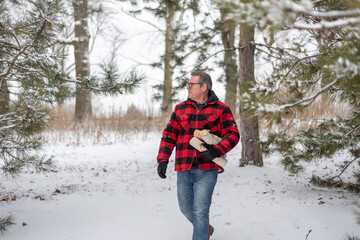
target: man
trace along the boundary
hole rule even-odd
[[[188,99],[180,104],[176,105],[169,121],[163,133],[157,158],[158,164],[158,173],[161,178],[166,178],[166,171],[169,158],[176,145],[176,152],[175,171],[177,171],[177,193],[180,210],[193,225],[193,235],[192,240],[204,240],[209,239],[215,229],[209,223],[209,213],[212,196],[217,180],[218,172],[223,172],[224,169],[212,161],[215,158],[224,155],[237,145],[239,138],[239,133],[230,108],[220,101],[212,90],[212,83],[211,78],[208,74],[201,72],[193,72],[191,77],[187,85],[188,95]],[[217,145],[209,145],[203,144],[208,150],[200,153],[188,143],[196,130],[208,129],[211,133],[223,138]]]

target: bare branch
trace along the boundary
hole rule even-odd
[[[352,160],[347,164],[346,165],[338,175],[333,177],[332,179],[336,178],[340,178],[340,177],[343,173],[352,163],[358,159],[359,158],[355,158]]]
[[[215,37],[215,35],[214,35],[210,38],[206,40],[208,41],[206,41],[200,46],[194,49],[183,56],[184,60],[186,58],[195,52],[196,52],[203,47],[206,46],[206,45],[209,41]],[[230,50],[235,50],[233,49],[223,49],[225,50],[221,50],[220,52]],[[179,64],[176,64],[172,67],[175,67]],[[217,54],[216,52],[215,55]]]
[[[306,235],[306,239],[304,240],[307,240],[309,236],[309,235],[312,231],[313,230],[309,230],[308,234]]]
[[[137,20],[141,22],[147,23],[149,25],[153,27],[159,31],[165,34],[165,31],[154,24],[153,23],[146,20],[141,19],[123,10],[121,10],[123,13],[131,17],[132,17]]]
[[[120,53],[116,54],[122,57],[122,58],[127,59],[134,62],[138,65],[150,66],[153,64],[151,63],[144,63],[137,60],[133,58],[129,57],[126,56]]]

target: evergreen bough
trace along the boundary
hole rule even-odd
[[[59,41],[63,25],[67,23],[64,7],[64,1],[56,0],[25,1],[11,0],[0,1],[0,146],[0,167],[1,171],[12,176],[16,176],[26,167],[32,166],[37,171],[51,170],[54,166],[53,161],[53,156],[45,156],[42,152],[42,143],[41,132],[51,119],[50,112],[55,105],[62,102],[67,98],[75,96],[75,83],[82,88],[89,90],[97,94],[106,94],[115,95],[132,93],[146,77],[134,69],[127,74],[121,76],[116,65],[112,63],[104,64],[100,73],[78,79],[71,78],[69,73],[65,73],[61,67],[63,58],[61,41]],[[0,231],[4,232],[13,222],[13,216],[0,219]]]
[[[271,0],[257,1],[239,1],[227,0],[217,2],[231,12],[230,17],[238,22],[257,26],[258,31],[263,32],[263,43],[255,43],[258,56],[272,64],[272,72],[262,79],[258,79],[257,83],[243,90],[240,99],[253,114],[257,114],[270,124],[280,124],[290,117],[293,119],[285,130],[272,133],[261,143],[264,153],[278,152],[286,169],[295,173],[305,168],[303,163],[321,159],[330,159],[340,152],[348,152],[351,156],[343,160],[339,167],[339,174],[325,178],[313,175],[311,182],[320,186],[329,187],[339,187],[359,193],[360,189],[360,148],[359,144],[360,130],[360,41],[360,9],[358,4],[347,1],[324,0],[320,1]],[[350,116],[341,116],[331,119],[302,119],[299,114],[317,100],[320,96],[345,103],[351,106],[352,112]],[[294,133],[289,133],[288,129],[305,121],[310,122],[320,122],[317,126],[309,124],[309,129],[299,129]],[[353,167],[353,181],[341,177],[345,170],[348,170]],[[289,38],[284,39],[283,33],[288,33]],[[249,97],[254,94],[258,95],[255,100]],[[284,44],[278,44],[280,38]]]
[[[14,218],[11,214],[10,216],[0,218],[0,234],[2,234],[6,231],[7,231],[10,226],[15,224],[14,222]]]
[[[61,52],[62,44],[58,39],[68,16],[65,14],[63,1],[58,0],[52,1],[47,0],[37,1],[13,1],[7,0],[0,3],[0,41],[2,45],[0,49],[0,78],[1,84],[0,93],[8,93],[13,98],[5,107],[6,111],[0,113],[0,155],[3,162],[0,167],[5,172],[14,175],[30,164],[38,170],[44,170],[52,167],[52,157],[45,157],[38,153],[41,152],[42,139],[40,134],[42,130],[51,120],[50,112],[54,105],[62,102],[66,99],[75,95],[75,84],[96,94],[106,94],[110,95],[131,94],[145,78],[145,74],[139,73],[135,68],[126,74],[120,74],[117,65],[112,62],[104,63],[99,73],[76,79],[71,78],[69,73],[64,73],[61,62],[63,57]],[[14,19],[13,14],[23,14]],[[0,105],[6,104],[1,98]]]

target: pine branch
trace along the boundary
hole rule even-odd
[[[7,32],[14,37],[14,38],[17,43],[19,49],[21,49],[21,46],[19,41],[15,34],[11,31],[7,29],[6,28],[6,32]],[[3,26],[4,25],[0,23],[0,27],[1,27],[5,29],[5,27]]]
[[[290,108],[301,105],[301,104],[306,103],[306,105],[308,105],[313,101],[323,92],[327,90],[334,85],[339,81],[341,80],[339,79],[337,79],[327,85],[323,88],[321,89],[316,93],[309,97],[303,99],[294,103],[289,104],[285,104],[278,107],[277,110],[279,111],[288,108]]]
[[[7,231],[10,226],[15,225],[14,218],[11,214],[10,216],[6,217],[0,218],[0,233],[2,234]]]
[[[0,73],[0,78],[3,78],[9,75],[11,71],[14,66],[16,61],[20,56],[21,55],[25,53],[29,46],[31,48],[40,37],[41,34],[44,30],[46,26],[49,26],[51,29],[51,23],[45,20],[42,25],[40,29],[37,33],[35,39],[33,40],[31,45],[27,45],[15,56],[11,62],[10,66],[9,67],[5,73],[1,74]],[[16,40],[16,37],[15,38]]]
[[[286,7],[283,9],[294,13],[296,13],[301,14],[313,17],[324,18],[342,18],[349,17],[351,18],[356,17],[360,17],[360,10],[355,10],[335,11],[331,11],[323,12],[310,10],[310,11],[305,9],[300,5],[298,3],[296,8]]]
[[[325,30],[336,29],[348,26],[352,26],[357,25],[360,23],[360,18],[349,18],[351,19],[331,21],[322,21],[318,23],[314,24],[307,24],[299,23],[295,23],[289,28],[292,28],[300,30],[318,30],[316,31]]]
[[[347,235],[345,240],[360,240],[360,237],[354,235],[350,236]]]
[[[76,80],[77,84],[82,88],[87,89],[92,92],[96,94],[107,94],[112,95],[133,94],[134,90],[138,88],[140,83],[146,79],[146,75],[142,73],[137,72],[136,69],[133,69],[126,74],[121,76],[118,72],[118,67],[113,63],[108,64],[104,64],[100,67],[102,67],[102,76],[95,76],[87,78],[81,79]]]
[[[20,55],[25,54],[23,53],[27,50],[28,46],[25,47],[15,56],[11,62],[11,63],[9,67],[5,73],[1,74],[0,73],[0,78],[3,78],[9,75],[11,71],[14,66],[17,59],[18,59]]]
[[[351,134],[355,131],[360,128],[360,124],[358,125],[350,131],[347,133],[346,134],[347,136]]]
[[[326,54],[324,53],[321,53],[317,54],[309,56],[304,57],[296,60],[296,62],[292,65],[288,71],[284,76],[284,77],[281,82],[283,82],[298,63],[304,60],[317,57],[324,55]]]
[[[326,30],[341,28],[341,27],[357,25],[360,21],[360,10],[356,9],[357,10],[337,11],[332,11],[322,12],[311,10],[307,10],[303,5],[292,2],[289,2],[285,4],[284,3],[278,4],[280,3],[274,3],[277,7],[281,8],[285,11],[297,14],[300,14],[312,17],[319,18],[329,18],[333,19],[342,18],[346,18],[348,19],[343,19],[332,21],[321,21],[315,24],[305,24],[296,22],[289,27],[301,30],[321,30],[328,29]]]

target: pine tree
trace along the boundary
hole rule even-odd
[[[234,1],[227,1],[223,4],[231,7],[233,19],[242,22],[257,24],[260,30],[269,34],[264,44],[256,44],[257,50],[267,54],[267,60],[273,63],[273,70],[267,79],[258,80],[256,84],[249,88],[249,92],[259,94],[256,100],[249,98],[247,94],[242,94],[242,99],[254,113],[260,115],[273,123],[282,122],[289,114],[293,114],[293,120],[285,131],[272,133],[268,135],[262,146],[264,152],[279,152],[282,156],[282,162],[286,168],[293,172],[297,172],[303,168],[302,163],[322,158],[331,158],[341,151],[347,151],[352,158],[344,161],[339,170],[340,174],[324,179],[314,176],[311,182],[323,186],[342,187],[355,192],[360,192],[360,150],[358,145],[360,133],[360,100],[360,45],[358,40],[360,35],[360,4],[355,1],[335,1],[331,0],[315,1],[296,1],[286,0],[278,1],[266,0],[245,4]],[[321,119],[317,126],[312,126],[307,129],[299,129],[294,135],[287,132],[290,127],[308,119],[303,119],[298,115],[320,96],[325,96],[331,99],[338,99],[351,105],[353,111],[350,116],[340,116],[335,119]],[[286,42],[286,47],[276,44],[276,35],[285,31],[291,32],[292,36],[300,36]],[[354,166],[354,181],[350,182],[342,178],[342,174],[350,166]],[[309,50],[309,44],[316,47]],[[305,41],[298,40],[303,36]]]
[[[47,123],[49,119],[48,111],[50,106],[57,101],[69,96],[68,77],[62,74],[58,66],[58,52],[56,47],[50,47],[55,38],[59,21],[59,11],[61,7],[60,1],[20,2],[4,1],[2,4],[1,19],[5,19],[1,23],[1,42],[3,43],[1,69],[0,80],[6,82],[8,86],[8,91],[13,97],[6,113],[0,115],[0,136],[1,158],[4,162],[0,169],[13,175],[29,163],[39,170],[51,166],[49,159],[37,156],[36,151],[41,148],[41,138],[37,135]],[[10,12],[10,9],[23,9],[28,9],[28,14],[16,22],[9,16],[15,12]]]
[[[74,95],[72,84],[74,80],[64,73],[61,68],[61,56],[58,45],[56,44],[62,24],[62,4],[60,0],[54,1],[6,1],[2,3],[1,19],[5,19],[1,23],[1,41],[4,45],[1,49],[1,71],[0,80],[8,82],[8,90],[13,98],[6,114],[0,114],[0,134],[1,158],[4,162],[1,168],[6,172],[14,174],[23,168],[26,164],[30,163],[37,169],[41,170],[51,163],[47,158],[37,157],[35,150],[41,149],[41,139],[38,134],[48,122],[50,118],[49,112],[54,104]],[[120,75],[117,66],[113,63],[102,65],[102,73],[96,76],[89,76],[76,80],[77,85],[96,94],[110,94],[114,95],[130,93],[137,87],[145,76],[133,70],[126,75]],[[27,13],[18,21],[13,21],[10,17],[15,9],[22,10],[27,9]]]
[[[63,22],[63,5],[61,0],[24,1],[7,0],[0,2],[0,81],[1,85],[0,104],[5,111],[0,112],[0,170],[15,177],[24,167],[31,166],[37,171],[53,169],[53,156],[46,156],[41,152],[43,142],[41,135],[42,129],[48,124],[51,117],[49,113],[53,106],[74,95],[73,85],[74,81],[69,75],[65,74],[61,66],[62,57],[61,48],[57,43]],[[131,93],[145,77],[135,71],[130,72],[126,75],[120,75],[116,65],[110,63],[102,65],[102,73],[96,76],[89,76],[75,81],[82,88],[98,94],[110,94],[115,95],[127,93]],[[3,218],[1,222],[0,228],[4,230],[13,223],[12,218]],[[4,101],[4,92],[8,94],[9,102]]]

